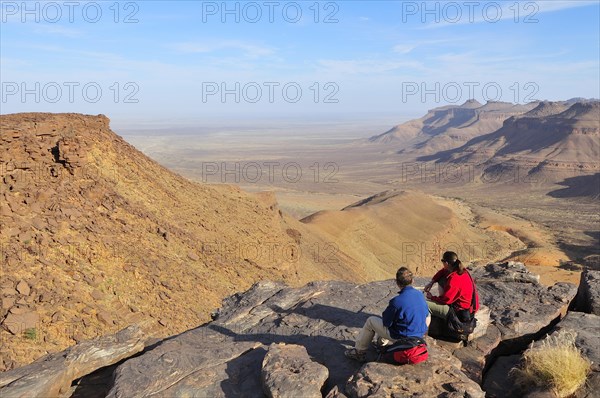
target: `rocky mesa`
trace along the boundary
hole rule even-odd
[[[600,154],[598,139],[600,132],[600,101],[568,102],[553,102],[543,101],[528,112],[507,118],[497,130],[473,138],[458,148],[443,150],[431,155],[417,158],[422,161],[449,162],[459,164],[473,164],[482,169],[488,179],[507,170],[519,167],[532,179],[558,181],[570,177],[594,174],[598,172],[598,158]]]

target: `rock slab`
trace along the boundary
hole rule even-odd
[[[72,382],[100,368],[114,364],[143,350],[147,336],[142,326],[130,326],[114,335],[106,336],[78,344],[60,353],[50,355],[29,365],[8,371],[0,374],[0,396],[9,398],[26,397],[55,397],[63,395],[69,391]]]
[[[574,284],[561,282],[549,287],[544,286],[535,282],[536,276],[521,268],[520,263],[495,263],[475,270],[471,273],[476,282],[481,304],[489,307],[491,321],[500,329],[503,341],[510,340],[529,340],[551,325],[565,315],[570,304],[577,295],[577,288]]]

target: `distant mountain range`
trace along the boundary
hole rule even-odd
[[[369,138],[368,142],[373,145],[381,145],[387,152],[391,147],[400,158],[424,162],[466,164],[477,169],[483,177],[492,178],[511,169],[519,168],[520,173],[531,178],[542,176],[545,181],[556,182],[583,174],[597,173],[600,169],[600,100],[575,98],[566,101],[552,102],[548,101],[534,102],[524,105],[488,101],[484,106],[473,99],[459,106],[446,106],[431,110],[424,117],[406,122],[382,134]]]
[[[548,176],[548,172],[555,173],[557,177],[569,177],[573,171],[592,172],[600,171],[600,102],[576,102],[569,106],[568,102],[542,102],[528,113],[511,117],[504,121],[503,126],[496,131],[473,138],[460,147],[445,151],[440,151],[433,155],[418,157],[420,161],[467,163],[482,167],[484,173],[496,173],[501,169],[519,167],[530,176],[534,174]]]
[[[416,119],[397,126],[382,134],[369,138],[369,142],[394,147],[402,154],[424,155],[458,147],[475,137],[497,130],[507,118],[522,114],[534,108],[537,104],[518,105],[502,102],[489,102],[484,105],[475,100],[470,100],[459,106],[446,106],[433,109],[420,119]]]

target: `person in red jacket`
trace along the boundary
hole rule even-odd
[[[445,320],[451,304],[457,312],[461,312],[467,310],[471,313],[475,313],[479,308],[479,298],[473,281],[466,268],[458,258],[457,254],[448,250],[442,257],[443,269],[437,272],[432,279],[432,281],[426,285],[424,290],[427,298],[427,304],[432,315]],[[433,296],[430,291],[434,283],[440,284],[440,296]],[[474,302],[472,297],[475,289]]]

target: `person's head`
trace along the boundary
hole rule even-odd
[[[458,255],[454,252],[450,251],[446,251],[443,255],[441,260],[445,267],[451,271],[456,271],[459,275],[463,274],[466,268],[458,258]]]
[[[413,274],[409,269],[405,267],[402,267],[397,270],[396,275],[396,282],[399,288],[403,288],[412,284],[413,280]]]

